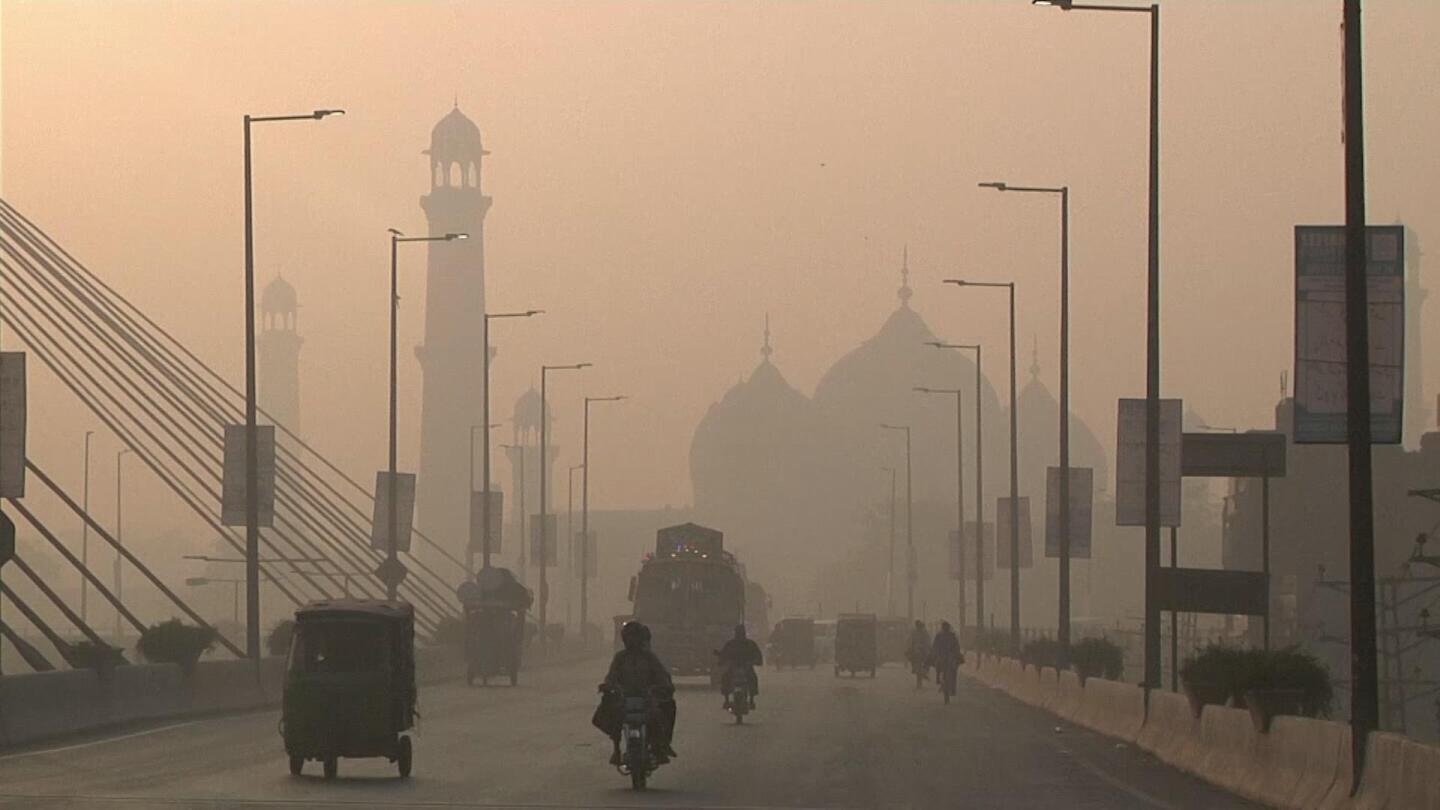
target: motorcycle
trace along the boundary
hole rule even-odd
[[[754,709],[745,667],[730,665],[729,669],[724,677],[730,682],[726,694],[725,709],[733,715],[737,725],[743,724],[745,715]]]
[[[652,749],[649,734],[650,722],[658,710],[653,690],[645,694],[625,694],[618,696],[623,702],[623,721],[621,733],[622,751],[622,764],[616,768],[622,774],[630,777],[633,790],[645,790],[649,776],[658,768],[659,764]]]

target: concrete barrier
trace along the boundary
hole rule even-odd
[[[1440,749],[1392,733],[1378,732],[1370,736],[1366,754],[1366,768],[1354,799],[1354,807],[1358,810],[1433,810],[1440,807]]]
[[[14,675],[0,679],[0,733],[5,745],[14,745],[43,737],[66,733],[82,727],[99,713],[100,693],[99,679],[93,670],[77,670]]]
[[[1166,762],[1172,764],[1196,755],[1185,751],[1187,747],[1198,746],[1199,734],[1198,719],[1194,717],[1187,698],[1182,694],[1152,689],[1149,694],[1147,714],[1143,725],[1136,739],[1137,746]]]
[[[1058,677],[1055,698],[1051,710],[1067,721],[1074,722],[1080,711],[1083,699],[1083,687],[1077,673],[1067,670],[1058,673]]]
[[[1335,777],[1330,789],[1315,807],[1319,810],[1352,810],[1354,802],[1350,795],[1350,791],[1353,778],[1353,763],[1350,751],[1352,738],[1350,726],[1341,723],[1341,754],[1335,769]]]
[[[1131,742],[1135,741],[1144,723],[1145,713],[1143,690],[1133,685],[1096,678],[1088,678],[1084,687],[1080,707],[1074,722],[1109,736]]]
[[[1294,773],[1294,782],[1283,799],[1276,791],[1271,803],[1280,807],[1309,809],[1319,807],[1333,788],[1341,772],[1341,762],[1349,763],[1350,751],[1348,725],[1333,721],[1296,717],[1277,717],[1272,722],[1267,744],[1273,753],[1271,766],[1278,772]],[[1348,767],[1344,768],[1345,789],[1348,793],[1350,771]],[[1271,790],[1279,791],[1283,783],[1277,778]]]
[[[114,724],[174,715],[184,710],[189,703],[189,687],[179,667],[173,664],[147,664],[116,667],[100,681],[104,703],[103,724]]]

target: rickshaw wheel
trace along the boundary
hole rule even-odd
[[[402,779],[410,777],[412,769],[413,759],[413,752],[411,740],[410,736],[402,736],[399,740],[399,744],[397,758],[397,763],[399,775]]]
[[[323,759],[323,770],[324,778],[328,780],[332,780],[336,778],[338,773],[338,757],[330,756]]]
[[[289,758],[289,768],[291,775],[298,776],[302,774],[304,762],[304,757],[292,754]]]

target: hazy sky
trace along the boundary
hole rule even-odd
[[[422,231],[429,129],[455,102],[479,124],[489,150],[482,183],[495,202],[485,229],[491,309],[545,308],[542,320],[496,326],[495,409],[502,416],[544,363],[594,362],[594,369],[554,380],[562,468],[576,462],[580,396],[625,393],[634,400],[595,417],[596,503],[635,506],[688,502],[690,433],[708,405],[757,363],[764,315],[771,314],[777,365],[806,394],[835,359],[874,332],[894,305],[902,246],[909,245],[915,306],[941,336],[1004,346],[1003,298],[940,287],[945,276],[1019,280],[1022,370],[1038,337],[1043,378],[1055,387],[1057,205],[1048,199],[982,192],[974,183],[990,179],[1072,186],[1073,407],[1112,448],[1116,397],[1143,394],[1147,17],[1034,9],[1024,0],[937,3],[703,2],[3,2],[0,31],[4,196],[233,380],[242,370],[241,116],[346,107],[347,117],[256,130],[257,265],[261,284],[281,271],[300,292],[304,424],[308,438],[362,480],[384,463],[387,227]],[[1341,220],[1340,0],[1164,2],[1162,117],[1164,386],[1218,425],[1267,426],[1282,372],[1292,367],[1292,225]],[[1440,244],[1436,204],[1440,5],[1427,0],[1366,3],[1370,214],[1374,222],[1405,218],[1427,243]],[[78,479],[79,434],[96,422],[39,373],[33,383],[32,454]],[[418,448],[419,375],[412,351],[423,323],[424,252],[412,251],[402,265],[402,466],[412,468]],[[1430,402],[1440,384],[1432,325],[1426,389]]]

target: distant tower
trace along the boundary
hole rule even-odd
[[[278,276],[263,289],[260,305],[262,322],[260,335],[257,343],[258,363],[259,405],[273,420],[299,436],[301,429],[298,357],[303,340],[296,332],[298,304],[296,290],[282,277]]]
[[[462,554],[468,540],[469,428],[481,421],[483,386],[482,373],[482,317],[485,310],[484,220],[492,201],[481,192],[481,162],[484,155],[479,128],[456,107],[434,126],[428,151],[431,191],[419,199],[433,237],[455,232],[468,234],[468,240],[428,243],[424,344],[416,349],[423,375],[421,445],[417,485],[417,522],[420,528],[452,553]]]

